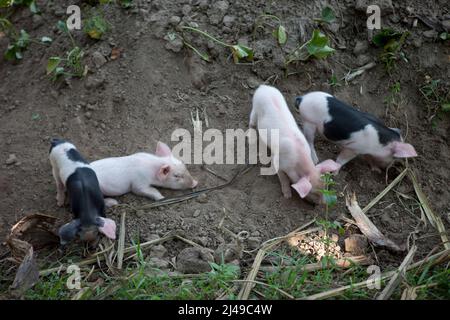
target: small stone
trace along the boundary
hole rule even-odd
[[[92,55],[92,59],[94,63],[94,65],[98,68],[105,64],[107,61],[103,54],[100,52],[99,51],[95,51]]]
[[[258,79],[254,77],[249,77],[247,80],[247,85],[252,89],[254,89],[258,87],[258,86],[263,82]]]
[[[33,29],[37,29],[38,28],[44,24],[44,20],[41,15],[37,14],[34,14],[32,17],[33,25]]]
[[[15,164],[18,160],[15,154],[10,154],[8,158],[5,162],[6,165],[11,165]]]
[[[178,16],[172,16],[169,20],[169,25],[175,26],[179,24],[181,22],[181,18]]]
[[[192,9],[190,8],[192,7],[187,4],[183,6],[182,9],[182,14],[185,16],[189,15],[189,13],[190,13]]]
[[[198,209],[194,211],[193,216],[195,218],[199,216],[200,214],[200,209],[199,211]]]
[[[168,41],[165,46],[166,49],[174,52],[177,53],[181,51],[184,45],[183,41],[177,37],[173,39]]]
[[[350,253],[354,255],[362,255],[365,253],[368,246],[368,242],[367,238],[363,235],[359,234],[354,234],[349,236],[349,237],[345,239],[345,251]]]
[[[200,195],[197,198],[197,202],[202,203],[206,203],[208,202],[208,198],[206,194],[204,193]]]
[[[223,24],[227,27],[232,27],[234,23],[236,18],[234,17],[236,16],[225,15],[227,16],[224,16],[223,20]]]
[[[88,112],[85,113],[85,117],[88,119],[91,119],[92,115],[92,113],[88,111]]]
[[[438,32],[434,30],[423,31],[423,36],[427,38],[434,39],[438,36]]]
[[[166,256],[168,251],[167,250],[163,245],[155,245],[157,246],[153,246],[150,250],[150,254],[149,252],[150,257],[164,258]]]

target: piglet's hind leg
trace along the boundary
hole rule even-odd
[[[345,147],[338,156],[336,162],[342,166],[357,156],[358,154],[353,151],[349,149],[345,149]]]
[[[303,130],[305,137],[307,140],[310,146],[311,152],[311,156],[314,163],[314,164],[318,164],[319,160],[314,147],[314,141],[315,137],[316,127],[313,123],[305,122],[303,126]]]
[[[288,176],[283,171],[279,170],[278,173],[278,175],[280,182],[283,195],[286,198],[290,198],[292,197],[291,184]]]

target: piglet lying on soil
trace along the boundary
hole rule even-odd
[[[381,120],[370,114],[359,111],[330,95],[324,92],[312,92],[300,97],[296,97],[296,105],[303,121],[303,129],[312,151],[312,156],[315,163],[319,161],[314,147],[314,140],[315,132],[318,131],[328,139],[341,145],[343,148],[336,161],[342,166],[358,155],[366,155],[373,170],[379,171],[379,167],[387,167],[393,160],[393,158],[404,158],[418,156],[413,146],[402,141],[399,129],[389,128],[384,125]]]
[[[187,189],[196,187],[198,182],[193,178],[182,161],[174,157],[169,147],[164,143],[158,142],[155,155],[147,153],[138,153],[127,156],[107,158],[95,161],[90,164],[95,171],[99,180],[101,190],[104,196],[119,196],[130,192],[156,200],[165,198],[155,187],[162,187],[172,189]],[[107,206],[112,206],[118,203],[115,199],[105,199]]]
[[[316,203],[323,203],[323,197],[318,190],[324,187],[321,174],[327,172],[332,172],[338,170],[340,166],[332,160],[327,160],[317,165],[314,164],[311,158],[311,150],[303,134],[298,127],[296,122],[288,107],[284,98],[280,91],[273,87],[261,85],[256,91],[253,97],[253,107],[250,116],[250,128],[267,129],[267,134],[260,135],[260,139],[269,147],[274,143],[278,143],[279,154],[272,154],[272,163],[279,163],[279,167],[277,173],[280,180],[283,195],[287,198],[291,197],[291,186],[297,191],[300,196]],[[270,130],[279,130],[279,141],[271,141]]]
[[[74,145],[64,140],[56,139],[52,139],[49,158],[52,166],[52,170],[57,188],[57,195],[56,197],[58,206],[63,206],[65,202],[65,192],[67,192],[72,212],[74,216],[74,220],[64,225],[59,229],[60,243],[64,245],[71,241],[78,235],[81,240],[87,242],[95,242],[98,237],[98,230],[112,240],[116,238],[116,225],[114,221],[105,217],[104,209],[105,205],[96,175],[91,167],[83,158]]]

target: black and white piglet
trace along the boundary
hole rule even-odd
[[[412,144],[404,143],[399,129],[386,127],[381,120],[370,114],[359,111],[327,93],[316,91],[296,98],[296,105],[303,121],[303,130],[306,138],[311,148],[312,157],[315,163],[319,162],[314,146],[314,138],[317,130],[328,139],[342,146],[343,148],[336,161],[342,166],[358,155],[365,155],[372,168],[376,170],[380,167],[386,167],[392,162],[394,158],[405,158],[418,156]]]
[[[52,139],[49,157],[52,167],[53,174],[57,188],[57,206],[63,206],[65,202],[65,196],[66,190],[68,196],[72,213],[75,219],[59,228],[60,244],[64,245],[71,241],[78,235],[81,241],[89,242],[93,242],[98,238],[98,230],[109,238],[115,239],[116,235],[116,225],[114,221],[105,217],[104,209],[105,207],[104,201],[95,172],[78,151],[74,145],[64,140],[56,139]]]

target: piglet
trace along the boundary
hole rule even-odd
[[[317,163],[318,159],[314,146],[314,138],[317,130],[326,138],[342,146],[342,151],[338,156],[336,161],[342,166],[358,155],[365,155],[373,170],[379,170],[389,165],[393,160],[393,158],[405,158],[418,156],[412,145],[403,142],[399,129],[386,127],[381,120],[370,114],[359,111],[327,93],[318,91],[309,93],[301,97],[296,97],[296,105],[303,121],[303,129],[307,140],[310,145],[314,162]]]
[[[78,236],[83,241],[91,243],[97,241],[99,231],[111,239],[115,239],[116,235],[116,225],[113,220],[106,218],[104,210],[105,206],[103,198],[95,172],[78,151],[74,145],[64,140],[58,139],[52,139],[49,157],[52,167],[53,176],[56,183],[57,190],[57,194],[56,198],[58,206],[64,206],[66,190],[74,220],[62,226],[59,230],[60,242],[63,247]]]
[[[327,172],[332,172],[338,170],[340,166],[332,160],[327,160],[319,164],[315,165],[311,157],[311,150],[303,134],[298,127],[296,121],[291,113],[283,96],[279,90],[271,86],[261,85],[255,92],[253,98],[253,105],[250,117],[250,128],[257,128],[260,133],[260,138],[269,147],[278,144],[278,153],[272,154],[272,163],[278,163],[278,169],[277,173],[280,181],[283,195],[287,198],[291,198],[291,186],[295,189],[301,198],[305,198],[316,203],[323,203],[323,198],[319,191],[324,185],[321,179],[321,174]],[[271,130],[279,130],[279,141],[271,141]],[[261,129],[267,130],[267,134],[261,134]]]
[[[162,142],[158,142],[155,155],[153,154],[140,152],[128,156],[107,158],[95,161],[90,164],[96,173],[99,180],[101,190],[104,196],[119,196],[130,192],[156,200],[165,198],[155,187],[162,187],[172,189],[187,189],[196,187],[198,182],[193,178],[182,161],[174,157],[169,147]],[[117,204],[116,200],[108,198],[105,199],[108,207]]]

